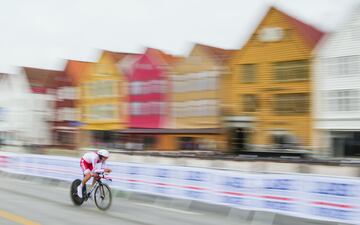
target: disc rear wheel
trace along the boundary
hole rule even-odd
[[[79,206],[83,204],[84,200],[84,198],[80,198],[77,194],[77,188],[81,183],[82,181],[79,179],[77,179],[73,181],[71,185],[70,196],[74,204],[75,205]]]

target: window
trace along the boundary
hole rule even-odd
[[[285,36],[285,30],[284,32],[283,28],[277,27],[264,27],[260,32],[258,37],[259,41],[264,42],[274,42],[281,41]]]
[[[73,100],[77,99],[77,95],[76,90],[74,87],[65,87],[67,91],[67,99],[72,100]]]
[[[86,93],[90,98],[105,97],[113,96],[114,94],[113,92],[114,88],[113,90],[114,83],[117,81],[109,80],[106,80],[102,81],[90,82],[86,83]],[[68,96],[66,97],[72,97],[69,95],[72,95],[72,91],[66,90],[67,93],[64,94]]]
[[[359,109],[359,94],[358,90],[350,89],[345,89],[341,90],[337,90],[329,91],[327,95],[328,101],[328,110],[334,112],[358,111]]]
[[[304,113],[309,111],[309,94],[307,93],[293,93],[289,94],[276,94],[274,97],[274,105],[273,103],[275,113],[282,114],[291,114]]]
[[[91,106],[87,107],[87,119],[92,120],[98,120],[98,116],[97,109],[95,106]]]
[[[115,116],[116,108],[114,104],[101,104],[97,105],[93,105],[88,107],[88,116],[90,120],[110,120],[115,119]]]
[[[148,82],[150,88],[148,89],[151,90],[147,93],[165,93],[167,88],[166,86],[166,82],[163,80],[153,80]]]
[[[193,83],[194,81],[194,86],[193,91],[202,91],[207,89],[207,82],[206,84],[207,79],[205,78],[207,78],[205,73],[196,73],[192,75],[194,76],[194,78]]]
[[[218,101],[216,100],[209,100],[208,103],[208,110],[207,115],[210,116],[217,116],[218,114]]]
[[[208,83],[208,89],[210,90],[214,90],[218,89],[218,77],[217,72],[213,71],[214,72],[209,72],[209,78],[210,76]]]
[[[245,83],[252,83],[256,81],[256,65],[254,64],[243,64],[245,65],[241,65],[242,70],[241,71],[242,75],[241,76],[241,81]]]
[[[177,102],[173,102],[172,104],[171,102],[171,109],[170,107],[171,111],[170,110],[172,117],[179,117],[177,116],[178,112],[178,103]]]
[[[181,78],[175,75],[173,76],[172,77],[172,84],[173,92],[178,93],[181,91],[181,79],[178,78]]]
[[[176,117],[199,117],[210,116],[214,116],[218,115],[218,103],[217,101],[213,99],[208,99],[210,100],[203,99],[205,100],[201,100],[187,101],[174,103],[172,107],[173,107],[173,115]],[[163,103],[165,108],[165,103]]]
[[[97,96],[100,97],[108,97],[113,96],[113,85],[115,81],[110,80],[106,80],[104,81],[98,81],[94,86],[97,90]]]
[[[166,115],[167,111],[166,103],[164,102],[160,102],[159,105],[159,111],[160,115]]]
[[[195,86],[196,84],[194,80],[194,78],[193,74],[187,74],[183,76],[183,81],[182,92],[189,92],[195,90],[196,86]]]
[[[134,102],[130,104],[130,111],[131,115],[140,115],[141,111],[140,109],[141,105],[142,104],[138,102]]]
[[[167,93],[168,89],[168,88],[167,84],[168,85],[166,81],[164,80],[159,80],[159,92],[162,93]]]
[[[143,103],[145,104],[147,109],[148,109],[148,114],[153,115],[159,114],[158,113],[158,106],[157,102],[145,102],[147,103]]]
[[[191,107],[191,105],[189,105],[189,102],[182,102],[182,117],[187,117],[191,116],[193,112],[189,110]]]
[[[348,76],[357,75],[360,71],[360,70],[359,66],[360,60],[359,56],[353,55],[349,56],[347,56],[330,58],[326,59],[326,69],[328,73],[336,77]]]
[[[188,116],[197,117],[206,116],[206,102],[203,100],[196,100],[192,101],[188,101],[187,104]]]
[[[141,93],[141,90],[142,82],[132,82],[130,85],[130,93],[133,95],[137,95]]]
[[[243,111],[246,112],[255,112],[258,106],[257,105],[257,99],[255,94],[246,94],[244,95],[243,96]]]
[[[180,102],[176,103],[176,117],[184,117],[184,104],[183,102]]]
[[[73,108],[61,108],[57,110],[57,121],[76,121],[76,110]]]
[[[181,93],[186,91],[186,88],[185,88],[187,84],[186,77],[178,77],[178,90],[180,91],[177,91]]]
[[[63,100],[64,99],[63,88],[58,88],[56,92],[56,100]]]
[[[106,104],[101,107],[101,118],[104,119],[114,119],[115,117],[115,108],[113,104]]]
[[[295,60],[297,61],[278,62],[274,63],[275,77],[273,78],[277,81],[288,81],[305,80],[309,78],[309,64],[308,60]]]

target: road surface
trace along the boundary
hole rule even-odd
[[[29,225],[98,225],[103,224],[110,225],[114,224],[129,225],[187,225],[191,224],[202,225],[215,225],[252,224],[241,219],[240,221],[239,216],[226,213],[216,213],[209,210],[196,210],[188,208],[167,207],[161,204],[148,203],[141,201],[128,200],[123,198],[114,198],[112,207],[108,211],[104,212],[97,209],[92,201],[86,202],[83,206],[79,207],[74,206],[70,200],[68,188],[42,183],[36,181],[22,180],[17,178],[1,177],[2,184],[0,187],[0,224],[5,225],[14,225],[18,224]],[[288,225],[333,224],[316,221],[311,221],[289,217],[280,216],[276,216],[272,222],[265,224]]]

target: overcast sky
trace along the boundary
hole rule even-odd
[[[187,54],[191,46],[189,43],[198,42],[224,48],[240,48],[253,30],[269,5],[274,5],[286,12],[326,31],[333,31],[343,22],[351,9],[356,4],[360,4],[360,0],[0,0],[0,69],[10,65],[59,69],[63,65],[59,59],[93,60],[96,56],[94,49],[105,49],[126,52],[139,52],[143,47],[148,46],[162,49],[170,53],[182,55]]]

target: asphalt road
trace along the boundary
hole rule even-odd
[[[77,207],[72,204],[69,194],[69,189],[64,187],[32,181],[17,179],[19,178],[2,177],[0,189],[0,225],[14,225],[18,224],[29,225],[81,225],[86,224],[91,225],[110,224],[133,225],[187,225],[191,224],[202,225],[226,225],[241,224],[288,225],[332,224],[316,221],[312,221],[289,217],[279,216],[274,217],[266,214],[256,214],[255,218],[259,218],[259,221],[246,221],[242,218],[248,214],[244,212],[222,213],[211,212],[209,209],[205,210],[176,207],[173,205],[170,207],[163,204],[156,204],[150,202],[120,198],[114,198],[112,207],[108,211],[104,212],[97,209],[92,201],[88,201],[82,207]],[[257,223],[262,219],[264,223]]]
[[[114,198],[112,206],[108,211],[104,212],[98,210],[92,201],[86,202],[83,206],[79,207],[73,206],[69,196],[69,189],[31,181],[2,177],[2,184],[0,187],[0,224],[20,224],[33,225],[38,224],[61,225],[65,224],[75,225],[92,224],[96,225],[103,224],[141,225],[178,224],[200,224],[213,225],[223,224],[227,217],[208,212],[197,212],[165,207],[157,204],[127,200],[123,198]]]

